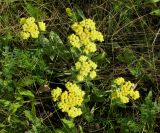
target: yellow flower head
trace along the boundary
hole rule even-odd
[[[139,91],[134,91],[134,92],[131,96],[133,100],[135,100],[139,98],[140,96]]]
[[[46,26],[44,22],[38,22],[39,27],[41,31],[45,31],[46,30]]]
[[[34,17],[30,17],[26,19],[26,23],[29,25],[35,22],[35,18]]]
[[[95,24],[96,23],[92,20],[90,19],[86,19],[82,21],[81,20],[80,25],[87,29],[91,30],[95,30],[96,29]]]
[[[26,18],[21,18],[20,20],[20,24],[24,24],[26,22]]]
[[[116,84],[119,85],[123,85],[125,82],[124,78],[120,77],[114,80],[115,85]]]
[[[76,77],[78,81],[84,81],[84,76],[80,74],[79,73]]]
[[[93,69],[95,70],[97,68],[97,64],[94,62],[90,60],[88,62]]]
[[[21,30],[20,34],[23,40],[24,39],[28,39],[29,37],[34,38],[38,38],[39,34],[39,30],[37,24],[35,22],[35,18],[34,17],[31,17],[27,18],[21,18],[20,20],[20,24],[22,24],[22,32]],[[38,22],[39,27],[41,31],[45,31],[46,27],[45,28],[45,23],[41,22]]]
[[[129,102],[129,98],[125,96],[121,96],[120,99],[121,102],[124,103],[124,104]]]
[[[77,49],[81,48],[83,49],[82,51],[86,54],[92,53],[96,52],[97,48],[96,50],[96,43],[95,45],[94,41],[100,41],[100,42],[104,41],[102,33],[96,30],[95,23],[93,20],[89,19],[84,19],[84,20],[78,23],[78,22],[75,23],[71,26],[72,30],[76,33],[71,35],[70,35],[68,39],[69,39],[71,45],[74,47],[79,48]],[[77,37],[79,38],[76,38]]]
[[[23,38],[24,40],[29,38],[30,36],[31,35],[27,32],[21,31],[20,34],[22,36],[22,40]]]
[[[53,101],[57,101],[59,98],[62,92],[62,89],[58,87],[57,88],[52,90],[51,93],[53,100]]]
[[[80,108],[72,107],[68,112],[68,116],[71,116],[69,117],[74,118],[81,115],[82,113],[81,109]]]
[[[91,79],[94,79],[96,76],[96,72],[95,71],[91,71],[89,75]]]
[[[30,33],[32,38],[38,38],[39,32],[40,31],[35,31],[37,30],[33,31]]]
[[[70,43],[73,47],[80,48],[81,46],[80,42],[79,37],[74,34],[73,34],[69,36],[68,39]]]
[[[95,44],[91,42],[89,44],[85,46],[83,51],[85,52],[83,53],[89,54],[87,53],[92,53],[96,52],[97,49]]]
[[[81,88],[76,84],[71,82],[67,82],[65,85],[65,86],[67,90],[63,92],[62,91],[58,86],[56,89],[55,89],[51,91],[52,97],[53,97],[53,101],[57,101],[58,103],[58,108],[62,110],[62,112],[65,112],[69,114],[67,115],[73,118],[78,116],[82,114],[82,112],[80,108],[81,105],[83,101],[83,98],[85,94],[85,92],[81,90]]]
[[[135,89],[134,87],[135,85],[129,81],[125,81],[125,79],[121,77],[118,78],[114,80],[114,84],[119,85],[117,86],[118,88],[112,92],[111,97],[112,99],[121,100],[119,101],[123,103],[127,103],[129,102],[129,98],[132,98],[134,100],[138,99],[140,96],[139,91],[135,90],[137,91],[133,90]]]
[[[87,56],[81,55],[79,58],[80,63],[81,62],[85,62],[88,58]]]
[[[96,71],[95,71],[97,67],[97,64],[90,60],[87,56],[82,55],[79,57],[79,61],[75,63],[75,67],[78,72],[77,76],[76,77],[78,81],[82,81],[86,78],[88,77],[89,78],[92,80],[93,79],[96,77]]]

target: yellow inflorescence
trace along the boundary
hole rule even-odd
[[[81,109],[80,108],[81,105],[83,101],[83,98],[85,94],[85,92],[81,90],[81,88],[77,85],[73,83],[69,82],[68,81],[65,85],[65,86],[67,90],[63,92],[62,92],[60,88],[54,89],[51,93],[54,101],[58,101],[58,106],[60,110],[61,108],[62,112],[67,112],[69,116],[73,118],[81,115],[82,113]]]
[[[37,25],[35,22],[35,18],[34,17],[30,17],[28,18],[21,18],[20,20],[20,24],[22,24],[22,32],[21,30],[20,34],[23,40],[24,39],[28,39],[29,37],[34,38],[38,38],[39,34],[39,29],[42,31],[45,31],[46,28],[45,23],[41,22],[38,22],[38,26]],[[39,26],[39,28],[38,27]]]
[[[60,96],[62,92],[62,89],[58,87],[57,88],[52,90],[51,93],[53,100],[54,101],[58,101]]]
[[[72,46],[73,47],[77,48],[83,51],[81,56],[80,56],[78,61],[75,64],[75,69],[77,72],[76,79],[79,81],[84,81],[85,79],[89,79],[91,80],[95,78],[96,76],[96,72],[97,64],[91,60],[89,59],[88,54],[90,53],[94,53],[96,50],[96,45],[94,42],[94,41],[98,41],[102,42],[103,40],[103,35],[99,32],[96,30],[95,23],[90,19],[86,19],[78,23],[74,23],[71,27],[75,32],[75,34],[71,34],[68,38],[70,43]],[[81,90],[81,88],[76,84],[69,82],[68,81],[65,85],[65,86],[67,90],[63,92],[61,88],[57,88],[55,89],[51,92],[53,100],[58,102],[58,108],[62,110],[62,112],[65,112],[69,114],[67,115],[73,118],[74,118],[81,115],[82,113],[81,109],[80,107],[83,101],[83,98],[85,94],[85,92]],[[70,17],[71,15],[71,11],[68,7],[66,10],[66,11]]]
[[[116,84],[119,85],[123,85],[125,82],[124,78],[120,77],[114,80],[115,85]]]
[[[136,88],[134,88],[135,84],[130,82],[131,81],[125,81],[125,79],[121,77],[120,77],[116,79],[115,78],[114,83],[117,87],[117,88],[116,90],[112,92],[111,98],[113,99],[120,100],[120,102],[124,103],[128,103],[129,102],[129,98],[132,98],[134,100],[138,99],[140,96],[139,91],[135,90],[137,91],[133,90]]]
[[[46,30],[46,26],[44,22],[38,22],[39,29],[42,31],[45,31]]]
[[[72,44],[73,47],[80,48],[81,47],[79,37],[74,34],[71,35],[67,38],[69,39],[71,44]]]
[[[75,34],[71,34],[68,38],[68,39],[70,43],[73,47],[79,48],[83,47],[83,51],[85,54],[94,53],[96,50],[96,43],[95,45],[94,41],[98,41],[102,42],[104,40],[103,37],[102,33],[96,30],[95,23],[93,20],[89,19],[86,19],[78,23],[77,22],[72,25],[71,27],[74,32],[75,30]]]
[[[97,64],[90,60],[87,56],[82,55],[79,57],[79,61],[75,63],[75,67],[78,72],[77,76],[77,80],[79,81],[83,81],[85,78],[89,76],[90,79],[94,79],[96,76],[96,72]]]

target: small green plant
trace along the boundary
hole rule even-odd
[[[58,87],[58,88],[52,90],[52,96],[54,101],[58,101],[58,108],[62,110],[62,112],[67,112],[69,117],[74,118],[82,114],[82,112],[80,108],[81,104],[82,104],[85,92],[81,90],[82,89],[78,86],[76,84],[77,80],[78,82],[89,81],[90,79],[94,79],[96,76],[96,71],[95,71],[97,67],[96,63],[95,63],[88,58],[92,56],[90,55],[95,52],[96,52],[96,44],[92,42],[96,41],[103,41],[103,36],[100,32],[96,31],[95,23],[90,19],[86,19],[78,23],[74,23],[71,27],[75,32],[75,34],[71,34],[68,38],[69,42],[72,47],[72,48],[76,50],[78,55],[80,55],[79,60],[79,61],[75,63],[75,68],[72,69],[72,71],[75,71],[75,76],[76,74],[75,80],[74,78],[73,83],[69,82],[66,83],[65,86],[66,87],[68,91],[66,91],[62,92],[62,89]],[[71,14],[68,15],[71,16]]]

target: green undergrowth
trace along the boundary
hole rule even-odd
[[[159,68],[160,64],[160,54],[159,50],[160,36],[160,20],[160,0],[146,0],[142,1],[138,0],[111,0],[74,0],[0,0],[0,133],[70,133],[115,133],[119,132],[124,133],[159,133],[160,123],[160,90],[160,72]],[[69,35],[73,33],[71,26],[74,22],[79,22],[87,18],[91,18],[96,24],[96,29],[102,33],[104,37],[104,42],[96,42],[97,50],[94,54],[89,55],[90,59],[97,64],[97,76],[93,81],[87,80],[83,82],[77,82],[85,93],[82,105],[81,104],[82,115],[75,118],[71,118],[65,113],[58,108],[51,95],[51,91],[59,86],[64,92],[66,82],[75,80],[75,72],[73,67],[78,60],[79,56],[84,52],[78,51],[70,46],[67,39]],[[115,101],[114,103],[111,95],[114,81],[117,77],[122,77],[133,83],[136,90],[139,91],[140,98],[129,102],[125,104]],[[43,21],[46,25],[46,31],[40,33],[37,39],[31,38],[27,40],[23,40],[20,35],[21,28],[20,21],[23,18],[34,17],[36,22]],[[73,14],[69,17],[66,12],[66,8],[70,8]]]

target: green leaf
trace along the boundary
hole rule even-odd
[[[145,102],[148,103],[152,102],[152,91],[149,91],[149,92],[146,98],[145,97]]]
[[[157,9],[153,11],[150,13],[153,15],[160,16],[160,9]]]
[[[34,98],[35,97],[33,93],[29,90],[19,89],[18,92],[22,95],[27,96],[31,98]]]
[[[34,119],[34,118],[32,114],[31,115],[31,111],[26,110],[24,111],[25,117],[29,119],[29,121],[32,121],[33,123]]]
[[[50,40],[49,46],[45,48],[45,53],[49,56],[51,60],[54,60],[55,56],[57,60],[57,57],[61,57],[64,61],[66,57],[67,58],[70,57],[70,54],[69,54],[67,49],[58,35],[59,34],[54,33],[56,32],[51,31],[49,35],[49,42]]]
[[[6,107],[10,105],[12,103],[9,101],[4,99],[0,99],[0,104],[2,104]]]
[[[56,129],[55,133],[66,133],[64,131],[60,129]]]
[[[5,125],[1,123],[0,124],[0,128],[2,128],[6,126],[7,125]],[[0,131],[0,133],[1,133],[1,132]]]
[[[103,91],[98,88],[94,86],[92,90],[92,94],[93,93],[99,97],[101,97],[105,96],[105,91]]]
[[[130,67],[128,69],[133,76],[137,77],[141,75],[141,71],[140,68],[132,67],[134,68]]]
[[[79,127],[80,133],[84,133],[83,130],[82,126],[80,124]]]
[[[16,103],[10,104],[12,105],[8,108],[13,112],[11,113],[15,113],[17,110],[19,108],[23,105],[18,102]]]
[[[99,53],[101,54],[97,53],[99,54],[93,58],[93,61],[99,63],[99,64],[102,63],[109,63],[111,62],[107,59],[106,55],[107,56],[105,52]]]
[[[118,123],[121,124],[121,131],[124,132],[127,130],[130,132],[131,132],[135,133],[140,132],[141,125],[138,126],[138,122],[137,124],[134,120],[135,119],[131,117],[128,117],[124,118],[118,118]]]
[[[2,99],[0,100],[0,104],[3,104],[5,106],[3,107],[8,107],[9,110],[13,113],[15,113],[17,110],[19,108],[24,104],[19,102],[13,103],[12,103],[9,101]]]
[[[26,11],[27,11],[29,15],[35,17],[36,18],[40,17],[45,16],[44,12],[42,12],[38,6],[34,5],[33,4],[28,2],[29,3],[25,2],[26,7],[24,7]]]
[[[104,102],[105,98],[106,97],[104,97],[106,93],[104,92],[106,91],[103,91],[95,87],[92,88],[91,101],[102,102]]]
[[[156,3],[160,1],[160,0],[146,0],[146,3]]]
[[[18,81],[18,86],[23,87],[32,85],[35,81],[32,77],[28,76],[27,76],[23,78]]]
[[[52,43],[59,44],[63,45],[63,43],[59,36],[57,36],[59,35],[54,32],[52,30],[49,35],[49,36],[52,41]]]
[[[0,129],[0,133],[6,133],[8,132],[4,129],[2,129],[1,131]]]
[[[159,103],[156,102],[158,101],[152,102],[153,99],[152,92],[151,90],[146,97],[144,103],[140,105],[141,119],[142,124],[145,126],[147,122],[148,128],[150,131],[153,131],[154,128],[153,127],[154,123],[155,125],[156,119],[156,113],[157,115],[160,111],[160,107]]]
[[[75,123],[74,125],[73,120],[61,119],[65,125],[69,128],[74,128],[75,127]]]
[[[41,121],[40,119],[35,116],[37,115],[34,115],[31,111],[25,110],[24,113],[26,118],[28,118],[31,123],[32,121],[32,127],[33,131],[38,133],[38,129],[41,128],[43,128],[43,124],[42,126]]]
[[[135,61],[136,57],[134,52],[130,49],[128,48],[124,48],[122,52],[117,56],[117,59],[121,62],[128,64],[133,63],[131,62]]]
[[[82,10],[77,6],[75,6],[75,9],[77,13],[76,16],[77,14],[77,18],[82,17],[80,18],[85,19],[85,16]]]
[[[87,104],[82,104],[82,108],[81,108],[83,113],[84,114],[82,114],[85,119],[89,122],[92,122],[94,120],[93,115],[90,110],[90,109]]]

